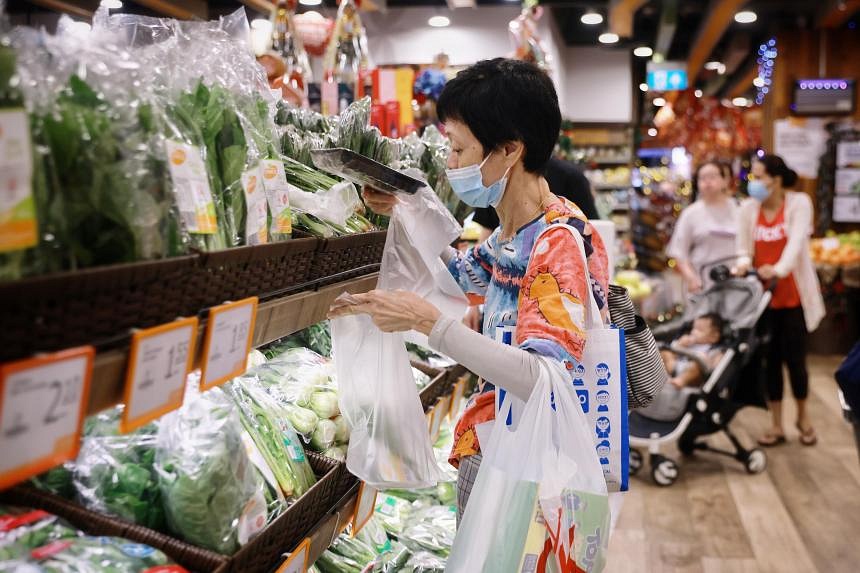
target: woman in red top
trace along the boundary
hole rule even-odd
[[[743,257],[742,266],[752,264],[765,284],[775,281],[769,312],[771,340],[767,356],[766,374],[769,406],[772,418],[772,427],[758,442],[765,447],[786,442],[782,421],[783,364],[787,365],[793,395],[797,403],[797,424],[802,444],[812,446],[818,439],[808,418],[806,404],[809,388],[806,362],[808,333],[816,328],[824,313],[823,302],[809,252],[809,236],[812,229],[812,204],[807,194],[787,191],[797,180],[797,175],[779,156],[767,155],[754,163],[748,190],[751,197],[742,207],[739,243]]]

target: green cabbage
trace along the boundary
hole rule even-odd
[[[314,431],[317,426],[319,419],[314,411],[292,404],[283,404],[287,417],[289,421],[297,432],[305,436],[310,436]]]
[[[329,448],[334,442],[336,431],[336,427],[335,423],[327,419],[320,420],[312,435],[310,443],[311,447],[316,450],[322,452]]]
[[[336,426],[335,443],[340,444],[346,444],[349,442],[350,432],[347,422],[343,416],[338,416],[333,420]]]
[[[338,397],[337,392],[325,390],[313,392],[310,401],[310,408],[316,412],[320,419],[325,419],[332,418],[340,413],[338,403]]]

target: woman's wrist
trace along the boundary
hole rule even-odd
[[[414,329],[415,330],[429,337],[432,330],[441,316],[441,312],[432,305],[427,304],[427,308],[419,309],[416,313]]]

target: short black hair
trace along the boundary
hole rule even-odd
[[[521,141],[526,149],[523,160],[525,170],[531,173],[541,173],[550,158],[558,139],[561,125],[561,115],[556,90],[550,77],[534,64],[516,60],[497,58],[481,61],[458,73],[456,77],[446,84],[437,102],[437,114],[442,123],[449,119],[463,122],[469,128],[481,144],[486,154],[512,141]]]
[[[798,179],[797,173],[793,170],[789,168],[781,157],[773,154],[767,154],[757,160],[763,164],[766,172],[772,177],[780,177],[782,182],[783,187],[791,188],[795,185]]]
[[[711,324],[711,326],[717,330],[719,334],[721,341],[723,334],[723,330],[725,325],[725,321],[722,316],[715,312],[711,312],[702,315],[697,318],[708,320]]]

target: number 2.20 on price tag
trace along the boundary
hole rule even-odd
[[[121,426],[123,432],[130,432],[182,405],[186,378],[193,365],[194,349],[198,328],[198,318],[192,317],[133,333],[125,391],[125,405]]]
[[[208,322],[204,346],[201,382],[201,390],[207,390],[240,375],[244,372],[253,337],[258,301],[257,297],[251,297],[237,302],[227,303],[211,309]]]
[[[90,380],[94,358],[94,348],[83,347],[0,365],[0,490],[75,457],[79,449],[80,433],[89,395]]]

